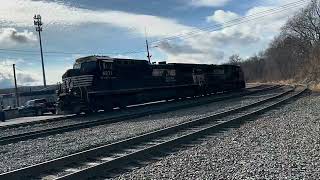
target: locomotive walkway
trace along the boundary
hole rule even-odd
[[[108,124],[126,120],[134,118],[141,117],[148,115],[166,112],[186,108],[196,106],[213,102],[225,100],[252,94],[266,91],[274,89],[280,86],[266,86],[268,87],[256,88],[258,87],[248,88],[246,91],[234,94],[221,95],[215,98],[209,99],[205,101],[202,101],[184,104],[173,107],[169,107],[156,110],[152,109],[138,113],[133,112],[128,114],[110,118],[99,118],[95,120],[79,123],[69,125],[54,127],[56,128],[45,128],[45,129],[26,132],[12,135],[0,137],[0,143],[1,145],[23,141],[56,134],[60,134],[65,132],[74,131],[79,129],[92,127],[104,124]],[[62,117],[67,119],[67,117]],[[68,117],[71,118],[75,117]]]
[[[118,169],[125,168],[131,162],[140,162],[147,159],[159,156],[159,152],[171,151],[172,147],[176,148],[180,145],[186,145],[205,136],[238,126],[247,121],[253,116],[258,115],[284,103],[302,94],[307,89],[303,88],[295,89],[293,88],[285,92],[251,104],[206,117],[194,120],[164,129],[145,134],[122,141],[81,152],[39,164],[6,173],[0,175],[0,179],[18,179],[39,178],[62,179],[82,179],[89,178],[93,175],[100,175],[104,177]],[[150,157],[146,156],[148,153]]]
[[[14,128],[33,125],[42,123],[42,124],[46,123],[62,121],[68,119],[73,119],[75,120],[81,118],[88,117],[84,115],[77,115],[71,114],[69,115],[58,115],[46,116],[28,117],[24,117],[12,119],[10,119],[5,122],[0,122],[0,129],[13,128]],[[267,89],[266,90],[278,87],[277,85],[256,85],[250,84],[249,83],[248,88],[244,89],[247,91],[255,91],[259,92],[263,89]],[[233,95],[231,94],[235,92],[228,92],[223,94],[227,95]],[[152,103],[152,104],[156,105],[157,104],[161,104],[161,102],[157,102],[159,103]],[[131,107],[138,107],[135,105]],[[145,103],[147,104],[145,105],[150,104],[150,103]],[[218,95],[221,96],[221,94]]]

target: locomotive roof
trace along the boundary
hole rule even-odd
[[[233,68],[240,68],[240,66],[236,65],[222,64],[224,65],[208,64],[193,64],[175,63],[169,63],[167,64],[154,64],[152,65],[154,69],[161,69],[165,68],[166,69],[173,69],[196,68],[208,68],[210,67],[226,69]]]
[[[146,60],[131,59],[119,58],[112,58],[108,56],[85,56],[87,57],[83,57],[76,59],[76,63],[80,63],[93,61],[97,61],[99,60],[111,62],[128,61],[134,61],[135,63],[148,64],[150,63]],[[239,67],[238,65],[224,64],[220,65],[210,64],[201,64],[183,63],[166,63],[164,64],[151,64],[154,66],[161,67],[165,67],[182,66],[186,67],[191,66],[206,66],[210,65],[212,66],[231,67]]]
[[[146,63],[147,65],[148,61],[144,60],[131,59],[119,58],[112,58],[108,56],[86,56],[88,57],[83,57],[76,59],[76,63],[80,63],[93,61],[97,61],[99,60],[111,62],[120,61],[133,61],[145,64]]]
[[[183,67],[182,66],[186,67],[195,66],[218,66],[220,65],[210,64],[200,64],[184,63],[168,63],[166,64],[153,64],[156,66],[162,67],[166,66],[170,67],[173,66],[171,67],[175,66],[179,66]]]

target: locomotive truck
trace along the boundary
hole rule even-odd
[[[62,83],[59,88],[58,92],[57,111],[67,113],[94,112],[100,110],[109,110],[116,107],[122,108],[130,105],[162,100],[176,99],[218,92],[236,90],[245,88],[244,74],[240,67],[235,65],[192,64],[159,62],[158,64],[151,64],[145,60],[115,58],[111,58],[107,56],[90,56],[77,59],[74,64],[73,68],[66,71],[62,77]]]

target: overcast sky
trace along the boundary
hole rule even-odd
[[[295,4],[274,14],[274,9],[298,0],[103,0],[45,0],[0,0],[0,88],[12,87],[13,83],[12,76],[12,63],[17,63],[18,85],[33,85],[42,84],[42,75],[40,59],[38,37],[33,26],[33,14],[41,14],[43,22],[43,46],[47,79],[49,84],[54,84],[61,80],[61,76],[66,69],[71,68],[74,61],[77,57],[95,54],[116,57],[124,57],[142,59],[146,59],[145,46],[145,28],[151,43],[152,61],[158,61],[219,64],[227,61],[228,57],[233,54],[239,54],[243,57],[251,56],[267,47],[268,43],[278,34],[281,27],[290,16],[301,7]],[[242,24],[239,17],[248,16],[256,19]],[[166,37],[178,37],[171,39]]]

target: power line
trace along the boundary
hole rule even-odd
[[[204,30],[209,30],[213,28],[220,27],[224,25],[229,24],[233,22],[237,22],[238,25],[239,21],[242,21],[248,18],[257,16],[258,15],[264,14],[270,12],[270,10],[272,14],[276,13],[271,11],[281,10],[280,12],[282,12],[284,10],[290,9],[296,7],[303,4],[301,4],[304,0],[300,0],[293,3],[291,3],[281,6],[280,7],[271,9],[254,14],[246,16],[245,16],[228,21],[223,24],[217,24],[213,26],[210,26],[202,28],[186,33],[174,36],[166,37],[168,38],[163,38],[159,40],[152,42],[155,43],[161,41],[174,39],[189,35],[191,35],[197,33],[204,32]],[[298,2],[299,4],[297,4]],[[269,14],[265,14],[267,15]],[[264,15],[263,17],[265,17]],[[292,6],[293,5],[295,6]]]
[[[256,20],[261,18],[262,17],[258,17],[256,18],[250,19],[237,23],[226,25],[221,26],[214,29],[212,29],[209,31],[199,32],[191,34],[192,35],[178,37],[179,39],[183,40],[181,39],[187,39],[200,34],[203,33],[216,31],[224,29],[238,25],[252,21]],[[165,41],[170,41],[178,38],[176,37],[168,40]],[[271,14],[275,14],[278,12],[275,12]],[[265,16],[267,15],[263,16],[263,17],[267,17]],[[161,42],[163,41],[158,41]]]
[[[57,22],[53,20],[49,22],[50,23],[45,24],[43,28],[46,28],[51,25]]]
[[[22,72],[23,72],[25,71],[17,67],[15,67],[16,69]]]
[[[290,3],[289,3],[276,8],[268,9],[268,10],[257,13],[251,15],[245,16],[238,18],[233,19],[222,24],[217,24],[213,26],[210,26],[202,28],[186,33],[174,36],[171,36],[164,38],[151,42],[152,44],[156,44],[163,41],[169,41],[175,39],[180,39],[183,37],[192,36],[201,33],[219,30],[229,27],[237,25],[258,19],[263,18],[270,15],[285,11],[305,4],[306,0],[302,0]],[[248,19],[251,18],[253,19]]]

